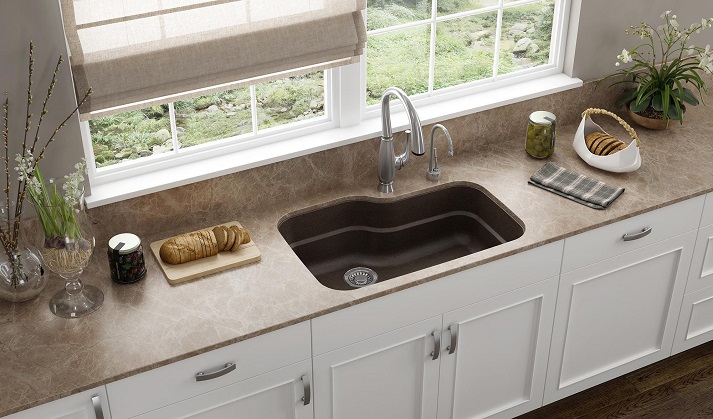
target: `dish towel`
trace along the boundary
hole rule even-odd
[[[624,192],[624,188],[618,188],[610,186],[605,183],[571,171],[552,163],[546,163],[542,168],[532,175],[528,183],[564,197],[589,207],[602,210],[606,208]]]

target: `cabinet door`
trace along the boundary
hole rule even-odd
[[[142,419],[210,419],[243,418],[298,419],[308,419],[313,417],[310,376],[311,364],[310,359],[206,393],[135,417]]]
[[[98,388],[70,396],[11,415],[5,417],[4,419],[111,419],[107,400],[105,387]]]
[[[377,418],[402,419],[431,419],[436,417],[438,392],[438,384],[441,326],[441,315],[320,355],[313,359],[315,394],[315,417],[319,419],[354,419]]]
[[[545,403],[557,400],[664,358],[670,355],[696,234],[694,231],[572,271],[562,275],[559,289],[545,393]]]
[[[713,224],[700,229],[697,238],[686,290],[686,294],[694,292],[713,285]]]
[[[438,419],[450,419],[494,417],[510,418],[540,407],[542,403],[549,348],[558,282],[558,276],[550,279],[444,314],[444,338],[440,377],[438,412]]]
[[[676,354],[696,346],[707,342],[713,340],[713,286],[687,295],[684,297],[678,322],[673,348],[672,354]]]

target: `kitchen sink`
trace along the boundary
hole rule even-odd
[[[349,198],[327,206],[299,211],[284,218],[279,222],[278,229],[298,257],[322,285],[337,290],[351,290],[413,272],[484,250],[516,239],[524,234],[524,226],[508,209],[481,186],[468,183],[456,183],[431,189],[410,196],[387,199],[359,197]]]

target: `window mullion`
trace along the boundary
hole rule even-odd
[[[252,129],[253,135],[257,135],[258,129],[257,103],[256,92],[255,85],[250,85],[250,101],[251,111]]]
[[[433,0],[432,3],[431,29],[430,38],[430,47],[429,70],[428,93],[430,94],[434,91],[435,68],[435,60],[436,38],[436,29],[437,21],[436,23],[437,13],[437,4],[438,0]]]
[[[498,9],[498,13],[495,38],[493,61],[493,71],[492,75],[493,79],[497,79],[498,75],[499,64],[500,58],[500,47],[502,31],[503,9],[502,5],[504,0],[500,0],[500,8]]]
[[[177,128],[175,110],[173,101],[168,104],[169,109],[170,123],[171,133],[172,137],[173,151],[174,154],[178,153],[179,147],[177,132]]]

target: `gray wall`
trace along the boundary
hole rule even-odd
[[[713,17],[713,0],[572,0],[579,3],[572,8],[581,7],[572,74],[584,80],[599,78],[615,71],[616,56],[625,48],[629,50],[641,43],[641,38],[634,36],[626,35],[624,31],[631,25],[636,25],[643,20],[655,27],[663,23],[659,16],[666,10],[670,10],[677,15],[679,24],[686,27],[705,18]],[[691,38],[694,45],[713,44],[713,27]]]
[[[60,69],[57,85],[48,104],[48,113],[44,119],[40,135],[43,144],[57,127],[77,105],[71,80],[58,0],[0,0],[0,73],[0,91],[3,95],[7,92],[10,102],[10,139],[12,156],[20,151],[24,130],[25,112],[27,101],[28,52],[30,39],[35,43],[34,57],[35,65],[33,80],[33,102],[31,111],[35,116],[33,121],[37,121],[58,57],[61,53],[66,59]],[[78,117],[73,117],[59,133],[47,153],[41,165],[44,174],[49,177],[59,177],[74,170],[74,165],[84,154],[81,140]],[[34,135],[37,126],[33,123],[30,133]],[[11,165],[15,166],[11,156]]]

